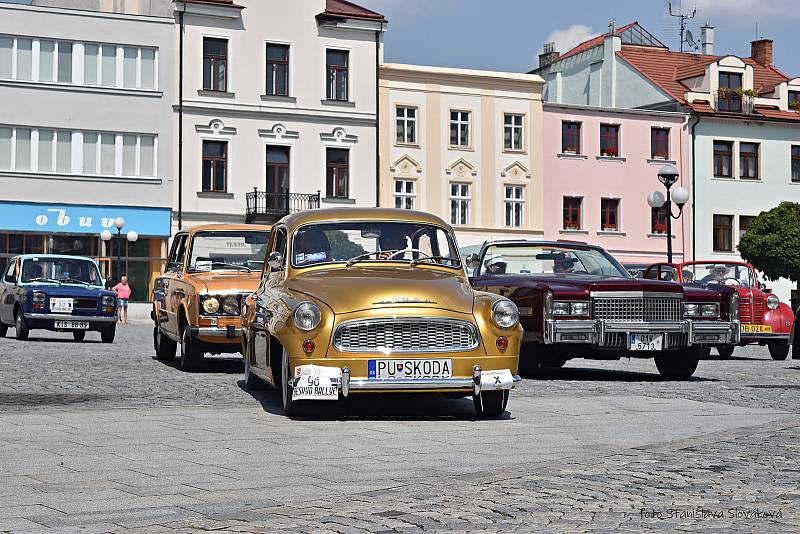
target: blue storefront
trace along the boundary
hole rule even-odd
[[[128,274],[133,290],[133,300],[147,300],[151,281],[156,273],[160,272],[167,252],[167,245],[171,229],[171,210],[167,208],[58,204],[0,201],[0,267],[5,267],[8,258],[24,253],[47,253],[83,255],[98,258],[105,277],[116,279],[122,274]],[[110,241],[103,241],[101,235],[104,230],[110,231],[113,236]],[[119,233],[115,223],[119,217],[124,220],[124,225]],[[134,232],[136,239],[132,241],[127,238],[128,232]]]

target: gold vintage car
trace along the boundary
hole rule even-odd
[[[241,329],[240,310],[242,301],[258,287],[270,233],[270,226],[246,225],[206,225],[179,232],[174,237],[165,271],[154,281],[152,318],[154,322],[154,346],[157,360],[168,360],[175,357],[177,345],[181,344],[179,368],[185,371],[194,370],[203,360],[205,353],[217,354],[239,352],[241,345]]]
[[[365,392],[409,392],[472,396],[479,415],[496,416],[503,412],[516,376],[522,331],[516,306],[504,297],[471,289],[451,228],[436,216],[414,211],[376,208],[311,210],[285,217],[274,226],[260,286],[243,305],[243,351],[247,387],[256,388],[264,381],[282,390],[283,407],[288,416],[310,400],[334,400]]]

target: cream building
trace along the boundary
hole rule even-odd
[[[381,66],[379,83],[380,205],[426,211],[439,215],[455,227],[461,248],[474,249],[486,240],[543,237],[542,101],[543,80],[537,75],[444,68],[386,63]]]

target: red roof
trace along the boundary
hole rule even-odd
[[[610,35],[610,31],[606,33],[583,42],[558,57],[558,60],[574,55],[598,46],[603,43],[604,39]],[[639,23],[637,22],[633,22],[615,30],[615,35],[619,35],[626,30]]]
[[[344,19],[355,19],[372,21],[385,22],[386,18],[381,14],[370,10],[346,0],[326,0],[326,6],[325,11],[319,15],[322,16]]]
[[[769,106],[755,105],[754,108],[757,112],[767,118],[774,119],[794,121],[800,121],[800,113],[792,110],[785,111]]]

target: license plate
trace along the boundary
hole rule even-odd
[[[658,351],[663,350],[663,334],[631,334],[630,339],[630,351]]]
[[[772,327],[773,326],[769,325],[742,324],[741,325],[741,334],[754,333],[772,333]]]
[[[71,313],[73,310],[73,298],[50,298],[50,311],[58,313]]]
[[[368,379],[382,380],[405,379],[441,379],[452,378],[452,362],[450,358],[444,359],[372,359],[368,361]]]
[[[83,330],[89,330],[89,323],[81,321],[55,321],[55,328],[58,329]]]

